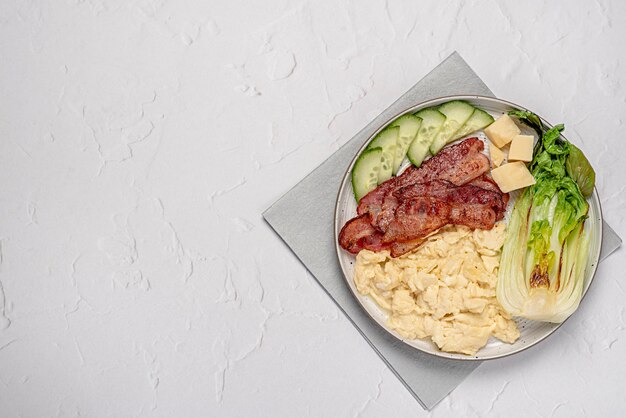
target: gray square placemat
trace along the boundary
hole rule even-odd
[[[354,155],[371,134],[382,124],[394,115],[411,106],[432,98],[461,94],[494,96],[490,90],[456,52],[447,58],[323,163],[263,213],[265,219],[312,274],[327,293],[347,316],[368,343],[424,408],[430,409],[455,388],[480,363],[445,360],[423,353],[400,342],[392,337],[366,315],[346,285],[336,256],[333,230],[334,208],[338,189],[344,174]],[[605,224],[602,259],[621,244],[619,237]],[[302,222],[302,213],[306,213],[307,222]]]

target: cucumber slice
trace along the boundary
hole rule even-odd
[[[446,117],[436,109],[428,108],[415,113],[415,115],[423,120],[415,140],[411,143],[407,152],[407,156],[414,165],[419,167],[429,153],[429,148],[446,119]]]
[[[400,117],[393,121],[390,126],[394,127],[395,126],[399,127],[399,133],[395,152],[393,168],[393,175],[398,174],[397,173],[410,145],[416,137],[423,119],[411,114],[408,114]]]
[[[494,122],[494,118],[489,114],[481,109],[475,108],[474,112],[461,128],[453,136],[451,140],[452,141],[456,140],[488,126]]]
[[[466,102],[460,101],[452,101],[443,104],[437,109],[446,116],[446,120],[430,147],[430,152],[434,155],[442,149],[447,143],[451,142],[454,135],[461,127],[469,119],[475,108]]]
[[[354,195],[358,203],[363,196],[364,196],[372,190],[376,188],[378,181],[379,172],[381,164],[382,148],[378,147],[373,148],[369,148],[362,152],[356,161],[352,171],[352,183]]]
[[[387,127],[376,136],[367,147],[368,149],[380,147],[382,150],[380,169],[378,172],[378,185],[392,177],[392,173],[397,139],[399,135],[399,127]]]

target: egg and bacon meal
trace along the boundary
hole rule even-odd
[[[429,339],[442,351],[474,355],[493,337],[506,343],[514,343],[521,335],[513,317],[560,323],[575,311],[580,301],[589,240],[583,229],[588,207],[586,200],[593,190],[596,175],[581,151],[561,137],[562,125],[546,130],[537,116],[529,112],[513,111],[494,121],[491,115],[462,101],[453,101],[398,118],[379,133],[357,159],[352,172],[352,185],[358,204],[357,215],[343,226],[339,235],[339,246],[356,256],[353,279],[359,293],[370,298],[387,313],[387,326],[405,339]],[[539,137],[523,134],[512,117],[534,129]],[[510,198],[508,192],[520,190],[507,222],[505,218]],[[467,136],[482,129],[489,141]],[[405,156],[412,163],[402,172]]]

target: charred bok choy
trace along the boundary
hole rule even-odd
[[[562,322],[576,310],[582,296],[584,273],[588,254],[589,238],[583,232],[588,210],[586,198],[590,196],[594,188],[595,174],[591,166],[580,150],[559,136],[565,126],[558,125],[544,132],[540,118],[531,112],[513,111],[508,113],[536,130],[539,136],[529,168],[536,181],[535,185],[525,189],[517,199],[509,222],[507,234],[502,253],[497,288],[497,298],[502,307],[512,315],[530,319],[558,323]]]

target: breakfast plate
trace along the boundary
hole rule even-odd
[[[337,197],[334,221],[334,230],[337,255],[346,283],[361,306],[376,323],[400,341],[418,350],[440,357],[459,360],[483,360],[499,358],[517,353],[538,343],[553,333],[563,323],[541,322],[518,317],[513,318],[520,332],[519,338],[512,344],[506,343],[492,337],[488,340],[487,344],[474,355],[441,351],[430,339],[407,339],[386,325],[390,313],[383,309],[368,296],[364,296],[358,291],[354,281],[355,269],[355,256],[341,248],[339,244],[339,235],[343,226],[356,215],[357,203],[354,196],[352,184],[352,171],[358,158],[373,138],[383,131],[388,124],[401,116],[415,113],[423,109],[431,108],[453,101],[462,101],[481,109],[496,118],[512,110],[528,110],[520,106],[500,99],[480,96],[448,96],[427,101],[407,109],[384,124],[373,134],[354,157],[343,178]],[[587,200],[589,207],[583,233],[589,236],[589,255],[584,269],[583,296],[587,291],[593,279],[599,259],[602,239],[602,215],[599,198],[595,189]],[[513,192],[504,217],[505,222],[509,220],[517,192]],[[484,142],[487,138],[482,130],[468,136],[477,137]],[[532,133],[532,129],[522,126],[522,133]],[[405,162],[399,170],[398,174],[411,163]],[[544,126],[549,129],[553,126],[542,119]]]

